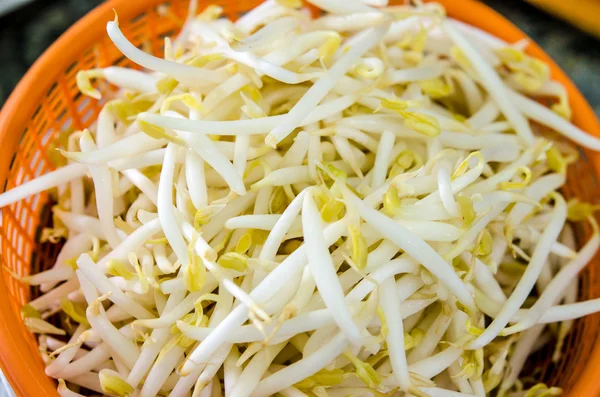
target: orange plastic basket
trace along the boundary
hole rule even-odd
[[[21,81],[0,113],[0,180],[6,190],[46,172],[52,167],[46,151],[57,132],[70,128],[81,129],[91,124],[101,108],[100,103],[79,94],[74,77],[79,70],[112,65],[134,66],[110,43],[105,31],[106,22],[113,18],[113,8],[117,10],[123,31],[133,43],[157,54],[162,52],[163,37],[176,34],[186,16],[188,0],[147,0],[143,1],[114,0],[101,5],[73,26],[45,52]],[[0,364],[18,397],[58,396],[53,381],[46,377],[34,337],[24,327],[19,314],[20,306],[27,302],[31,291],[3,269],[0,281]],[[50,266],[57,255],[57,246],[36,243],[39,226],[44,225],[48,216],[47,195],[43,194],[23,200],[1,210],[0,243],[0,264],[22,275]],[[537,375],[550,384],[564,387],[568,396],[600,396],[600,345],[597,341],[600,317],[596,315],[577,321],[565,344],[565,353],[559,363],[551,365],[548,351],[538,355]],[[526,37],[518,28],[485,6],[472,0],[437,0],[445,5],[450,16],[483,29],[511,43]],[[568,78],[537,45],[531,45],[528,52],[550,64],[553,78],[564,84],[569,92],[575,123],[589,133],[600,136],[600,126],[591,108]],[[576,195],[589,202],[600,196],[596,176],[600,170],[600,155],[583,151],[582,161],[570,168],[570,177],[564,193],[568,196]],[[597,257],[581,275],[580,300],[600,297],[600,261]],[[233,19],[258,4],[261,0],[217,0],[212,2],[222,6],[227,16]],[[576,232],[580,241],[588,237],[589,231],[582,229]],[[168,5],[171,12],[167,13],[158,9],[159,5]]]

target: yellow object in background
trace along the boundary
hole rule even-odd
[[[588,32],[600,38],[600,25],[597,20],[600,16],[600,0],[526,0],[526,1],[555,15],[571,23],[579,28]]]

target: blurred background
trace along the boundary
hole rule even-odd
[[[600,15],[600,0],[579,0],[575,1],[553,0],[502,0],[481,0],[512,21],[544,48],[575,82],[600,116],[600,41],[592,34],[586,33],[583,29],[596,34],[600,37],[600,26],[595,19]],[[103,0],[0,0],[0,106],[3,104],[18,81],[40,54],[73,23]],[[553,14],[571,20],[574,24],[555,18]],[[550,12],[543,11],[531,4],[536,4]]]

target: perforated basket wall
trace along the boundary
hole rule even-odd
[[[101,103],[81,95],[76,88],[75,77],[79,70],[116,65],[134,67],[112,44],[105,33],[105,23],[113,18],[112,7],[118,11],[121,26],[125,34],[133,43],[146,51],[159,55],[163,52],[163,37],[176,34],[187,15],[187,0],[157,1],[115,0],[101,6],[79,22],[45,53],[18,86],[0,115],[0,180],[4,191],[51,170],[48,149],[53,139],[60,131],[85,128],[92,123],[101,108]],[[0,364],[19,397],[57,396],[54,385],[44,374],[35,338],[27,332],[20,319],[19,310],[34,291],[15,280],[4,267],[22,275],[51,267],[60,247],[52,244],[38,244],[39,229],[49,221],[48,194],[41,194],[23,200],[1,210],[0,241],[0,263],[3,268],[0,284]],[[565,353],[559,363],[551,366],[549,358],[553,351],[543,351],[535,357],[540,376],[551,384],[564,387],[572,396],[595,396],[600,388],[597,384],[596,375],[600,378],[600,354],[595,345],[600,316],[591,316],[577,322],[565,344]],[[451,16],[480,27],[510,42],[525,37],[519,30],[483,5],[468,0],[442,1]],[[577,196],[586,201],[596,201],[600,194],[597,178],[597,154],[582,152],[582,161],[570,169],[566,197]],[[552,63],[553,77],[563,82],[569,90],[577,124],[590,133],[600,136],[600,129],[591,109],[561,71]],[[579,299],[588,299],[600,296],[600,264],[596,258],[581,275]],[[222,6],[227,16],[234,19],[257,4],[262,0],[219,0],[211,2]],[[578,242],[586,241],[589,230],[577,229]],[[532,46],[531,54],[548,60],[538,47]]]

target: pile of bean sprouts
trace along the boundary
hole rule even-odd
[[[552,130],[583,147],[600,150],[600,141],[570,123],[571,111],[564,86],[551,80],[548,65],[525,54],[527,41],[508,43],[446,16],[438,3],[388,6],[385,0],[309,0],[325,13],[316,20],[295,0],[268,0],[233,22],[221,16],[221,9],[213,5],[198,13],[194,0],[178,37],[164,39],[164,57],[155,57],[134,46],[120,31],[117,17],[106,25],[111,40],[140,70],[114,66],[78,72],[77,83],[82,92],[104,104],[91,128],[62,134],[54,144],[57,169],[0,195],[0,207],[49,189],[55,198],[52,227],[43,229],[41,242],[64,243],[53,267],[34,275],[12,275],[41,293],[22,309],[23,322],[37,335],[47,375],[57,379],[61,397],[88,395],[197,397],[336,396],[558,396],[562,390],[519,375],[528,357],[541,348],[553,350],[557,361],[574,319],[600,310],[600,300],[577,302],[578,275],[599,249],[600,234],[593,216],[596,206],[561,197],[568,165],[578,159],[574,146],[545,137],[541,130]],[[582,222],[594,232],[577,252],[572,222]],[[166,17],[175,17],[167,6],[158,9]]]

